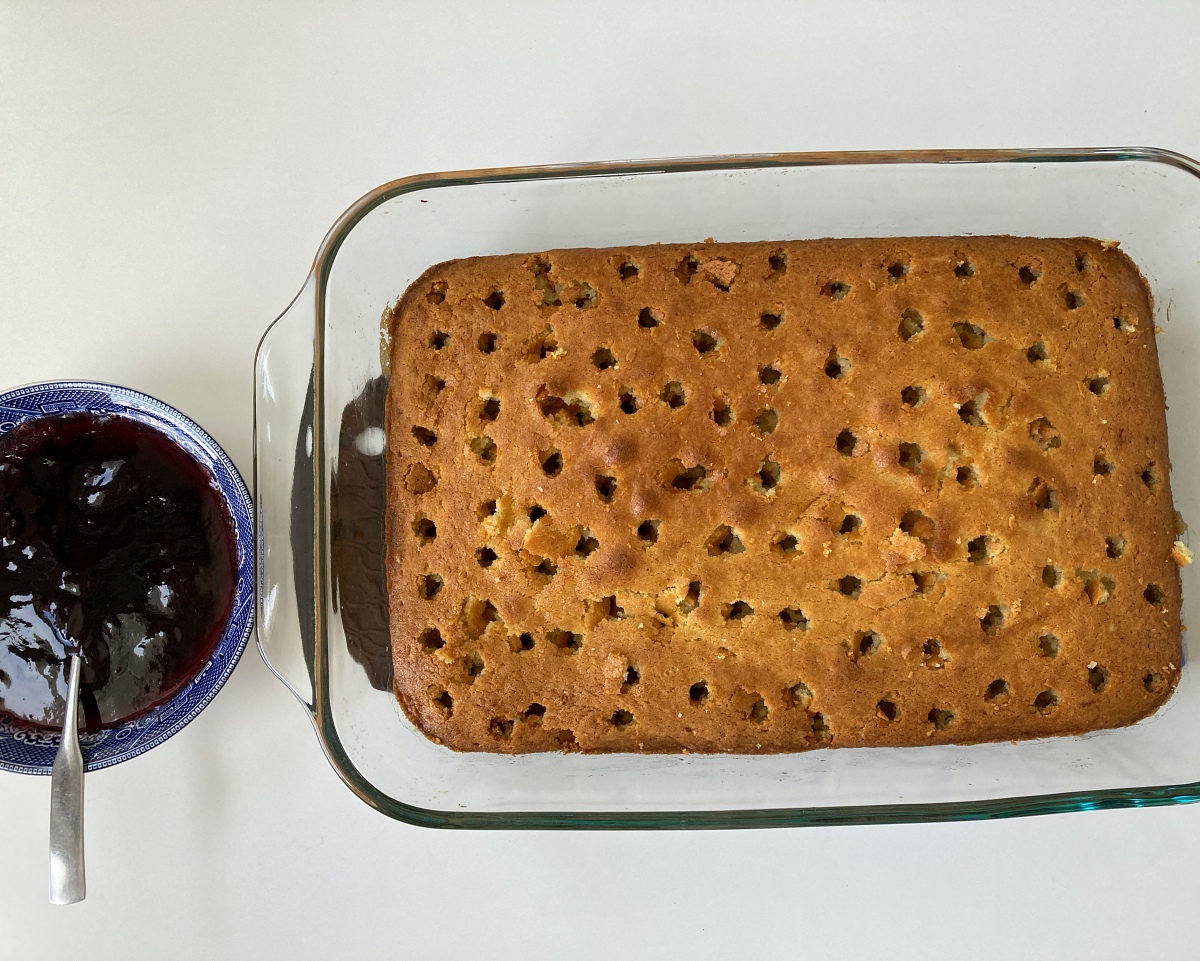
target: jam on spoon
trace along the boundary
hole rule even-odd
[[[0,711],[22,725],[45,728],[61,727],[67,689],[66,663],[76,646],[83,659],[80,699],[84,731],[94,731],[140,715],[179,691],[209,657],[228,620],[235,590],[236,554],[232,525],[212,478],[188,454],[156,429],[122,416],[80,414],[54,414],[27,420],[0,437]]]

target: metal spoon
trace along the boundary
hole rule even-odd
[[[80,654],[72,654],[69,663],[68,690],[61,741],[52,767],[49,839],[49,901],[53,904],[69,904],[82,901],[86,895],[83,830],[84,768],[78,737],[78,710],[81,662]]]

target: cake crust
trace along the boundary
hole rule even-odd
[[[963,743],[1068,734],[1128,724],[1156,710],[1173,691],[1181,663],[1180,600],[1163,397],[1149,292],[1134,263],[1114,246],[1093,240],[982,237],[804,241],[582,249],[458,260],[430,268],[387,313],[392,367],[387,404],[387,563],[395,692],[408,717],[430,738],[461,751],[789,752],[821,747]]]

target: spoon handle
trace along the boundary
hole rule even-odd
[[[86,897],[83,828],[84,767],[78,737],[78,709],[81,660],[78,655],[72,655],[69,668],[68,693],[61,742],[52,767],[49,842],[49,901],[53,904],[69,904],[81,901]]]

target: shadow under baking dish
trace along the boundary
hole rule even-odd
[[[1195,800],[1200,794],[1200,685],[1186,663],[1175,695],[1159,713],[1129,728],[1039,741],[913,749],[848,749],[765,756],[527,755],[456,754],[427,740],[401,713],[390,690],[382,641],[362,641],[373,588],[344,580],[346,550],[359,552],[354,562],[383,568],[382,542],[376,554],[346,507],[337,459],[347,442],[382,452],[382,422],[370,399],[382,392],[379,316],[430,265],[450,258],[555,248],[681,242],[921,235],[1093,236],[1118,240],[1143,271],[1154,295],[1168,412],[1175,505],[1184,517],[1194,516],[1200,493],[1200,459],[1191,412],[1200,408],[1200,387],[1188,368],[1200,338],[1200,273],[1190,252],[1200,248],[1200,165],[1174,154],[1150,149],[784,155],[455,173],[416,177],[383,186],[356,203],[330,231],[301,294],[265,335],[256,362],[256,499],[259,523],[259,646],[265,660],[308,710],[331,763],[354,793],[387,815],[426,826],[509,828],[676,828],[895,822],[995,817]],[[1196,574],[1184,569],[1185,618]]]

